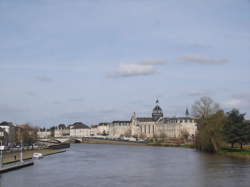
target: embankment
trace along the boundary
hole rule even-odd
[[[44,154],[42,155],[46,156],[54,154],[61,153],[67,151],[64,149],[54,149],[56,150],[50,149],[42,149],[38,150],[34,150],[24,151],[23,154],[23,160],[25,160],[32,159],[33,153],[34,153],[38,152]],[[15,162],[19,162],[20,160],[20,153],[18,152],[16,153],[12,153],[4,154],[3,159],[3,163],[6,164],[14,163]]]

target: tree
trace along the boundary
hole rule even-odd
[[[225,122],[225,117],[224,112],[219,110],[219,105],[210,98],[208,97],[202,97],[192,105],[192,113],[195,118],[196,118],[197,126],[197,133],[195,139],[195,145],[197,149],[204,151],[210,152],[214,152],[218,151],[223,139],[222,136],[222,130],[224,126]]]
[[[19,126],[21,130],[21,139],[24,144],[31,145],[37,140],[37,128],[35,128],[28,124],[24,124]]]
[[[210,152],[217,152],[220,148],[224,142],[223,133],[223,129],[226,122],[226,117],[224,113],[225,112],[221,110],[212,115],[208,116],[206,119],[202,120],[202,123],[201,128],[199,128],[196,138],[196,144],[197,148],[203,151]]]
[[[197,118],[200,119],[204,119],[211,115],[216,113],[219,109],[219,104],[215,102],[209,97],[203,96],[205,97],[201,97],[200,100],[196,101],[192,106],[192,115]]]
[[[250,140],[250,127],[249,122],[245,121],[245,114],[241,114],[238,109],[233,109],[233,110],[227,113],[228,117],[224,128],[224,132],[225,140],[229,143],[231,143],[231,147],[233,148],[235,143],[241,144],[240,145],[241,149],[243,148],[243,144],[245,144],[249,142]]]

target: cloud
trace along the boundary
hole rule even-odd
[[[145,76],[152,75],[157,73],[156,68],[156,66],[163,65],[167,63],[167,61],[166,60],[158,59],[144,59],[144,60],[132,63],[124,64],[122,64],[117,68],[110,73],[109,73],[108,77],[126,77],[141,76]]]
[[[225,107],[230,109],[232,108],[236,108],[241,109],[247,111],[249,111],[250,109],[250,94],[248,93],[237,93],[239,94],[234,94],[231,99],[227,100],[223,103]]]
[[[192,90],[194,91],[190,91],[188,94],[188,96],[203,96],[211,94],[210,93],[210,91],[206,90]]]
[[[167,63],[167,61],[166,60],[158,59],[146,59],[140,62],[142,63],[139,64],[150,65],[163,65]]]
[[[121,65],[111,73],[110,72],[109,76],[114,77],[126,77],[139,76],[143,76],[152,75],[156,73],[156,71],[152,65],[138,64],[123,64]]]
[[[73,102],[83,102],[84,100],[84,98],[80,97],[76,98],[72,98],[68,99],[68,101]]]
[[[187,62],[195,63],[200,64],[210,64],[215,65],[220,64],[224,64],[228,62],[228,60],[223,58],[212,58],[205,56],[194,55],[190,54],[185,54],[187,55],[183,55],[181,58],[182,61]]]
[[[31,91],[28,91],[24,93],[26,94],[26,95],[34,97],[34,96],[38,96],[37,95],[35,92]]]
[[[39,76],[35,77],[36,80],[41,82],[50,83],[54,81],[53,79],[45,76]]]
[[[242,100],[238,99],[233,99],[229,100],[224,103],[226,107],[233,108],[237,108],[241,107],[242,103]]]

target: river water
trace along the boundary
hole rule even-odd
[[[114,145],[75,144],[66,152],[49,156],[35,161],[35,165],[33,166],[5,173],[0,175],[0,187],[81,187],[138,187],[237,187],[250,187],[250,161],[244,161],[225,157],[217,155],[213,155],[197,152],[193,149],[160,147],[138,146]]]

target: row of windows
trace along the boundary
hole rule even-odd
[[[195,121],[191,119],[186,119],[184,120],[168,120],[167,123],[189,123],[187,122],[191,123]]]

